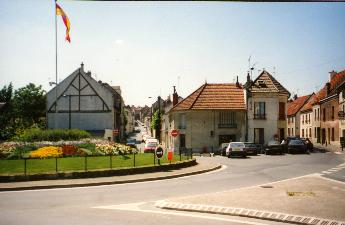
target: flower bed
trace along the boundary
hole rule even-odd
[[[80,150],[77,146],[71,145],[63,145],[62,148],[63,156],[84,156],[87,154],[84,151]]]
[[[42,158],[40,159],[49,158],[59,157],[63,156],[63,152],[61,147],[49,146],[47,147],[43,147],[31,152],[30,151],[29,157],[32,158]]]

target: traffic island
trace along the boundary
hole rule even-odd
[[[74,179],[67,177],[59,179],[41,180],[21,182],[12,182],[0,183],[0,191],[34,190],[37,189],[66,188],[106,185],[130,183],[169,179],[200,174],[216,170],[221,168],[220,164],[212,162],[197,161],[195,158],[190,160],[166,165],[136,168],[130,168],[130,170],[125,171],[125,169],[111,171],[109,176],[84,178],[82,177],[77,177],[80,179]],[[89,171],[88,174],[94,174],[101,171]],[[129,175],[130,171],[135,173]],[[71,174],[72,176],[76,174]]]

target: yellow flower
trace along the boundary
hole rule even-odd
[[[44,158],[48,158],[61,157],[63,154],[62,148],[61,147],[51,146],[46,146],[48,147],[43,147],[31,152],[30,154],[30,158],[39,158],[43,159]]]

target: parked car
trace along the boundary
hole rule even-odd
[[[245,146],[243,142],[230,142],[227,148],[226,149],[226,156],[230,158],[232,156],[240,156],[245,158],[247,154],[245,148]]]
[[[270,140],[272,141],[269,141],[267,145],[265,145],[262,151],[267,155],[268,154],[283,154],[283,146],[279,141],[275,140]]]
[[[309,151],[313,151],[313,143],[307,138],[301,138],[301,139],[305,144],[307,146],[307,150]]]
[[[257,155],[258,153],[258,149],[256,144],[251,142],[246,142],[244,143],[245,147],[245,149],[248,156],[248,154],[253,155]]]
[[[309,152],[307,150],[307,145],[302,141],[304,140],[298,139],[294,139],[296,140],[292,140],[288,143],[287,147],[287,151],[289,154],[292,153],[305,153]]]
[[[282,141],[281,146],[282,144],[282,148],[284,153],[288,153],[288,145],[291,140],[298,140],[301,138],[294,136],[290,136],[288,137]]]
[[[136,140],[134,139],[128,139],[126,143],[126,145],[132,147],[133,148],[137,148],[136,145]]]
[[[222,143],[219,148],[219,153],[221,156],[225,156],[226,154],[226,150],[229,144],[230,143]]]
[[[154,153],[156,148],[157,148],[158,144],[158,140],[156,139],[154,139],[150,138],[152,139],[147,139],[145,145],[144,149],[144,153]]]

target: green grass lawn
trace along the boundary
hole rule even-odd
[[[113,169],[125,167],[134,167],[134,156],[132,153],[131,155],[119,156],[106,156],[88,157],[85,159],[85,157],[79,157],[57,158],[57,161],[55,158],[47,159],[30,159],[26,160],[26,171],[27,175],[31,174],[46,173],[56,173],[56,161],[57,163],[57,168],[58,172],[85,171],[85,161],[87,165],[87,170],[95,170],[102,169],[106,170],[112,168]],[[25,169],[25,162],[22,158],[18,160],[0,160],[0,175],[13,175],[24,174]],[[154,165],[154,155],[150,153],[144,153],[140,154],[135,154],[135,167],[143,166]],[[161,160],[161,164],[170,163],[165,155]],[[174,155],[172,162],[180,161],[179,155]],[[182,155],[182,161],[188,158]],[[155,159],[156,166],[158,164],[157,158]]]

